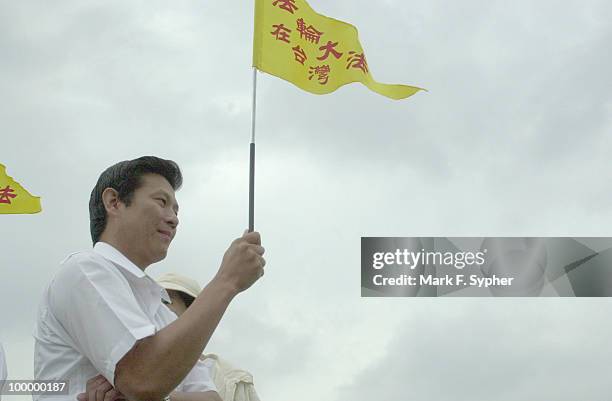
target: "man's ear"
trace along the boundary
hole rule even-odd
[[[121,202],[119,198],[118,193],[115,189],[111,188],[106,188],[102,194],[102,200],[106,211],[108,215],[115,215],[118,213]]]

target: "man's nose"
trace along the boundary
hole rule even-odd
[[[178,226],[179,222],[179,220],[177,214],[173,211],[171,211],[167,217],[166,221],[169,226],[174,229]]]

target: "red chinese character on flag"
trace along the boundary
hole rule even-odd
[[[273,27],[276,30],[270,33],[275,36],[277,40],[279,40],[283,41],[287,43],[290,43],[289,36],[289,32],[290,34],[291,30],[285,27],[284,24],[280,24],[276,25],[273,25]]]
[[[303,65],[306,60],[307,60],[307,56],[304,50],[298,45],[297,46],[292,48],[294,52],[295,60]]]
[[[326,45],[319,48],[319,50],[324,51],[325,51],[325,53],[322,57],[317,57],[317,59],[322,61],[327,59],[330,53],[337,59],[341,57],[343,53],[340,53],[334,49],[338,44],[338,42],[333,43],[329,40]]]
[[[295,4],[295,0],[275,0],[272,5],[275,6],[279,5],[278,6],[278,7],[287,11],[293,14],[295,10],[298,10],[298,8]]]
[[[300,38],[304,38],[312,43],[318,44],[320,39],[323,32],[320,32],[310,25],[306,28],[304,20],[301,18],[297,20],[297,29],[300,34]]]
[[[352,68],[361,69],[364,73],[368,73],[368,67],[367,62],[363,53],[357,53],[354,51],[350,51],[349,54],[351,55],[348,59],[348,63],[346,69]]]
[[[16,198],[17,196],[18,195],[11,193],[15,191],[7,185],[4,189],[0,190],[0,203],[11,204],[11,198]]]
[[[323,66],[310,67],[310,73],[309,80],[313,80],[311,79],[316,76],[320,84],[323,85],[327,84],[329,77],[330,69],[329,65],[321,65]]]

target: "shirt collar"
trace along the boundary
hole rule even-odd
[[[102,256],[138,278],[148,278],[152,284],[159,288],[162,299],[170,304],[171,300],[166,290],[162,287],[154,280],[132,262],[129,259],[113,246],[107,243],[99,241],[94,246],[94,252]]]

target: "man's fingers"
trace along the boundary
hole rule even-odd
[[[87,395],[88,401],[96,401],[96,387],[88,387],[87,391]]]
[[[102,379],[105,379],[103,375],[99,374],[99,375],[93,377],[88,380],[86,384],[87,386],[91,386],[95,383],[99,381],[102,382]]]
[[[88,380],[86,388],[86,394],[88,401],[98,401],[96,395],[96,391],[99,386],[103,384],[106,380],[104,376],[100,375],[98,375],[93,378],[89,380]]]
[[[260,232],[253,231],[255,232],[251,232],[244,234],[242,238],[247,242],[251,244],[261,245],[261,237],[259,233]]]
[[[261,256],[262,255],[265,253],[265,248],[259,245],[250,245],[250,249],[251,249],[257,254]]]
[[[104,401],[107,392],[109,392],[113,389],[112,385],[108,382],[106,380],[106,382],[97,388],[95,392],[96,396],[95,401]]]
[[[81,393],[77,395],[77,400],[80,401],[86,401],[88,400],[87,395],[86,393]]]
[[[104,399],[103,401],[114,401],[119,398],[123,396],[120,392],[113,388],[105,394]]]
[[[262,256],[264,252],[263,247],[255,246],[252,245],[250,249],[252,252],[250,255],[251,259],[255,261],[260,267],[264,267],[266,263],[265,259]],[[262,248],[260,249],[255,249],[255,247]]]

